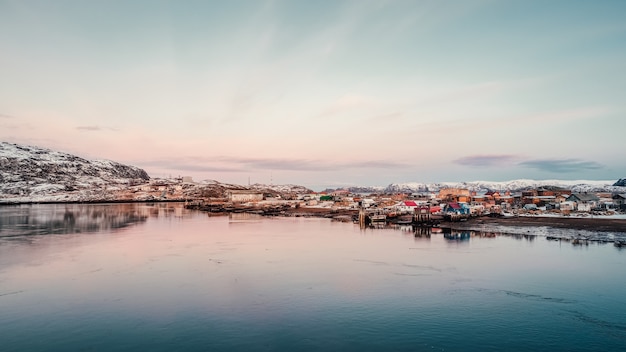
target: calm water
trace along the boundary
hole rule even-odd
[[[5,351],[170,351],[175,350],[226,351],[288,350],[397,351],[626,351],[626,251],[607,245],[576,246],[533,237],[428,236],[416,237],[412,232],[395,229],[361,230],[352,224],[301,218],[210,217],[203,213],[186,211],[176,204],[121,204],[113,205],[43,205],[0,207],[0,350]]]

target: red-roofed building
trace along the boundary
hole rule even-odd
[[[462,204],[455,202],[451,202],[453,203],[448,203],[444,209],[445,212],[448,213],[465,214],[469,214],[470,212],[469,206],[468,208],[466,204]]]
[[[396,204],[395,207],[396,211],[400,213],[413,213],[414,211],[418,206],[418,204],[414,201],[403,201],[403,202]]]

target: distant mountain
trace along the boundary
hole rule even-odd
[[[200,198],[226,198],[229,190],[254,189],[286,199],[290,199],[301,193],[311,193],[310,189],[296,185],[268,185],[256,184],[249,187],[210,180],[198,182],[183,182],[183,178],[173,179],[151,179],[145,171],[139,168],[107,160],[89,160],[73,155],[38,147],[21,145],[2,142],[0,146],[0,203],[47,202],[87,202],[120,201],[184,200]]]
[[[312,193],[313,191],[303,186],[290,184],[278,185],[273,185],[259,184],[257,183],[249,186],[251,187],[249,188],[261,191],[268,191],[277,193],[281,194],[288,193],[297,194],[301,194]]]
[[[619,179],[615,184],[614,182],[613,186],[620,187],[626,187],[626,178],[622,179]]]
[[[353,193],[383,193],[387,194],[402,193],[437,192],[441,189],[446,188],[462,188],[474,191],[509,191],[514,192],[537,188],[560,189],[570,190],[573,192],[622,192],[626,191],[626,179],[621,180],[613,184],[613,181],[568,180],[541,180],[519,179],[500,182],[486,181],[460,182],[446,182],[424,183],[415,182],[405,183],[392,183],[385,187],[350,187],[346,189]],[[327,191],[332,193],[333,189],[327,189]]]
[[[365,194],[369,193],[370,194],[380,193],[384,193],[385,189],[385,187],[377,186],[371,186],[369,187],[349,187],[348,190],[352,193],[356,193]]]
[[[465,188],[474,191],[488,190],[499,191],[512,191],[512,192],[543,187],[550,188],[555,187],[570,190],[573,192],[605,192],[624,191],[621,187],[612,186],[612,181],[571,180],[538,180],[521,179],[501,182],[484,181],[462,182],[424,183],[403,183],[391,184],[385,188],[385,193],[415,192],[432,191],[437,191],[443,188]]]
[[[43,196],[63,192],[70,192],[84,190],[96,190],[112,186],[125,186],[137,183],[143,183],[151,179],[143,169],[107,160],[87,160],[74,155],[37,147],[0,142],[0,196],[6,195],[26,197]]]

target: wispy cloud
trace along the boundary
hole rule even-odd
[[[586,161],[578,159],[538,159],[536,160],[530,160],[522,162],[519,165],[526,167],[534,168],[543,171],[558,173],[566,173],[577,172],[585,170],[594,170],[603,168],[603,165],[593,161]]]
[[[464,157],[454,160],[455,163],[460,165],[480,167],[489,166],[500,166],[510,164],[521,158],[516,155],[473,155]]]
[[[520,122],[526,123],[533,122],[567,122],[580,119],[598,118],[614,112],[614,109],[604,106],[595,106],[591,107],[583,107],[542,113],[538,114],[515,117]]]
[[[240,165],[244,167],[255,169],[276,170],[309,171],[324,171],[345,169],[358,168],[403,168],[409,165],[397,162],[392,162],[381,160],[355,161],[345,162],[332,162],[310,159],[271,158],[238,158],[220,157],[221,161]]]
[[[368,117],[368,121],[373,122],[379,122],[384,123],[401,121],[406,114],[406,112],[400,111],[396,111],[394,112],[386,113],[378,115],[373,116],[369,118]]]
[[[371,107],[375,105],[372,99],[361,95],[355,94],[347,94],[338,98],[330,103],[319,115],[321,117],[325,117],[332,116],[338,114],[347,112],[353,110],[363,109]]]
[[[253,170],[315,171],[332,171],[350,169],[394,169],[410,167],[407,163],[378,160],[342,162],[328,162],[319,160],[305,159],[275,158],[244,158],[219,156],[217,157],[199,157],[171,158],[143,161],[136,161],[135,164],[145,166],[153,166],[175,170],[188,171],[225,172],[243,172]]]
[[[94,125],[89,125],[87,126],[77,126],[76,129],[80,131],[118,131],[118,129],[110,127],[106,127]]]

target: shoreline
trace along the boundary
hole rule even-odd
[[[189,200],[184,199],[164,199],[162,200],[94,200],[72,201],[29,201],[7,202],[0,201],[0,206],[32,205],[41,204],[57,204],[61,205],[66,204],[122,204],[126,203],[130,204],[139,203],[183,203]]]
[[[520,227],[549,227],[561,229],[567,229],[606,232],[626,232],[626,219],[603,218],[599,217],[587,218],[548,217],[509,217],[493,218],[485,216],[470,219],[465,223],[468,225],[484,225],[497,226]]]
[[[550,227],[556,229],[582,230],[593,232],[619,232],[626,233],[626,219],[604,218],[600,216],[590,217],[551,217],[533,216],[497,217],[482,216],[470,218],[463,222],[457,222],[441,221],[441,226],[462,229],[469,229],[481,227]],[[311,208],[307,207],[290,208],[285,207],[278,211],[274,210],[260,215],[265,216],[308,217],[332,218],[358,215],[359,210],[351,209]],[[185,199],[157,199],[153,200],[101,200],[69,201],[63,202],[55,201],[7,202],[0,202],[0,207],[5,206],[46,204],[113,204],[162,203],[186,203]],[[237,212],[259,213],[264,208],[254,207],[239,208]],[[209,212],[209,210],[194,208],[200,211]],[[187,206],[187,209],[195,209]]]

